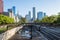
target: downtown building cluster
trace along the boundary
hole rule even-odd
[[[19,19],[21,19],[22,16],[19,15],[18,13],[16,13],[16,7],[14,6],[12,8],[9,8],[7,12],[5,12],[3,10],[4,9],[3,1],[2,0],[0,0],[0,14],[6,15],[7,16],[14,19],[15,22],[19,22]],[[40,11],[36,13],[36,8],[34,7],[32,8],[32,12],[30,11],[28,13],[25,17],[26,18],[27,22],[34,22],[35,20],[42,20],[42,18],[44,18],[46,16],[46,13]],[[33,14],[31,18],[31,13]],[[37,14],[37,15],[36,15]],[[36,17],[37,16],[37,17]]]
[[[44,18],[46,16],[46,13],[45,12],[40,11],[36,13],[36,8],[35,7],[33,7],[32,15],[33,14],[31,18],[31,11],[28,12],[28,15],[25,16],[25,18],[26,18],[27,22],[34,22],[35,20],[42,20],[42,18]],[[36,14],[37,14],[37,15]],[[36,17],[37,16],[37,17]]]
[[[19,22],[19,19],[16,13],[16,7],[14,6],[11,8],[7,10],[9,11],[5,12],[3,11],[4,7],[3,2],[4,1],[0,0],[0,14],[7,16],[14,19],[14,22]]]

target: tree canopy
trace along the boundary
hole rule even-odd
[[[21,18],[19,22],[21,24],[22,23],[26,23],[26,18],[21,17]]]
[[[35,20],[35,22],[39,22],[46,23],[60,23],[60,13],[58,13],[58,15],[47,16],[43,18],[41,19],[43,20]]]
[[[0,15],[0,24],[7,24],[14,23],[14,19],[4,15]]]

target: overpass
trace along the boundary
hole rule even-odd
[[[21,24],[32,25],[52,25],[54,23],[23,23]]]

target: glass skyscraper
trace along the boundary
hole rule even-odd
[[[44,18],[46,15],[46,13],[44,13]]]
[[[33,21],[34,21],[36,16],[35,15],[35,11],[36,13],[35,8],[34,6],[33,9]]]
[[[38,12],[37,15],[37,19],[40,20],[44,17],[44,13],[42,12]]]
[[[29,22],[31,21],[31,12],[29,10],[28,15],[25,16],[25,17],[28,23]]]
[[[29,17],[31,21],[31,11],[29,11]]]
[[[30,20],[29,15],[26,15],[25,17],[27,21],[28,22],[29,22],[29,18]]]
[[[12,10],[13,12],[16,17],[16,12],[15,14],[16,9],[14,5],[12,8]]]

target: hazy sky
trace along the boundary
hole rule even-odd
[[[36,15],[37,13],[37,12],[41,11],[46,12],[47,15],[53,15],[54,13],[54,15],[58,13],[59,11],[60,13],[60,0],[3,0],[4,2],[4,11],[7,11],[8,8],[12,8],[12,6],[16,6],[16,10],[20,12],[18,13],[23,16],[24,16],[29,13],[27,12],[30,11],[31,11],[32,14],[32,7],[36,7]]]

